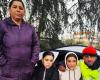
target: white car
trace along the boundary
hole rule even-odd
[[[72,51],[70,52],[75,52],[80,60],[81,58],[82,60],[82,50],[87,46],[75,45],[71,45],[73,46],[68,46],[59,48],[52,50],[50,50],[54,53],[55,59],[53,60],[60,61],[64,60],[64,58],[67,52]],[[40,52],[39,57],[40,60],[42,57],[43,52],[44,53],[44,51],[42,52]],[[97,50],[97,54],[100,58],[100,50]]]

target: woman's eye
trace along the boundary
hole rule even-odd
[[[17,8],[17,6],[13,6],[12,8]]]
[[[20,10],[23,10],[23,7],[19,7]]]
[[[21,6],[12,6],[12,8],[20,8],[18,9],[23,10],[25,9]]]

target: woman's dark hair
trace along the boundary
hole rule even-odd
[[[12,0],[9,4],[9,9],[11,7],[14,1],[18,1],[22,3],[22,4],[25,9],[25,6],[22,0]]]
[[[48,55],[49,55],[53,56],[54,59],[54,54],[50,51],[47,51],[43,53],[43,57],[41,58],[43,58]]]
[[[72,53],[73,54],[69,54],[66,58],[66,60],[70,57],[74,57],[77,61],[77,56],[76,55]]]

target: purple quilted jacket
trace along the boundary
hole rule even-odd
[[[22,23],[20,26],[18,26],[10,19],[12,18],[8,18],[4,19],[4,20],[0,22],[0,80],[30,80],[33,70],[33,67],[36,62],[38,59],[38,57],[40,49],[39,41],[37,35],[35,31],[35,28],[33,27],[29,24],[24,21]]]

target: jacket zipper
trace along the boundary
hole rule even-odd
[[[45,68],[43,76],[43,80],[45,80],[46,70]]]

